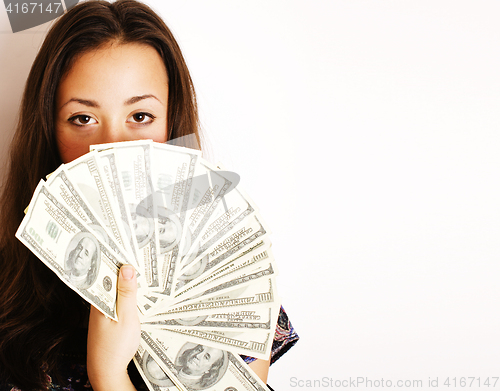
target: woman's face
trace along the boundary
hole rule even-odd
[[[157,142],[167,142],[167,124],[168,80],[165,66],[157,51],[148,45],[138,44],[114,44],[107,45],[102,48],[85,53],[75,61],[68,73],[63,77],[57,90],[56,103],[56,136],[58,148],[63,162],[67,163],[87,153],[90,145],[113,142],[143,139],[151,139]]]

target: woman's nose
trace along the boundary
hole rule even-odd
[[[132,140],[131,135],[129,131],[124,124],[120,124],[115,122],[111,123],[103,124],[100,130],[100,138],[101,143],[111,143]]]

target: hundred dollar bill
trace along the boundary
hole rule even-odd
[[[90,148],[100,151],[111,147],[115,156],[117,166],[120,170],[118,174],[121,180],[124,198],[127,204],[132,223],[132,233],[136,239],[140,267],[146,280],[147,286],[151,288],[159,287],[159,273],[157,261],[155,223],[155,211],[152,193],[151,172],[151,139],[96,145]]]
[[[270,307],[266,305],[255,306],[255,308],[240,310],[230,309],[232,310],[222,309],[216,313],[185,318],[179,318],[159,320],[155,321],[154,318],[145,319],[142,323],[143,327],[168,329],[183,328],[210,330],[244,330],[248,331],[255,330],[274,331],[276,328],[276,323],[279,312],[279,305]]]
[[[221,172],[217,168],[201,158],[195,168],[195,174],[189,199],[187,215],[187,223],[183,235],[181,246],[181,253],[179,257],[179,263],[183,267],[190,263],[198,254],[200,247],[199,236],[210,219],[213,213],[217,211],[217,206],[221,202],[225,203],[224,196],[234,189],[239,181],[239,177],[236,173],[227,171]]]
[[[133,250],[127,246],[126,236],[122,225],[117,217],[117,213],[112,201],[112,197],[99,168],[97,156],[96,152],[90,152],[69,163],[62,166],[66,174],[66,178],[71,178],[72,184],[78,188],[81,193],[85,195],[85,203],[88,207],[104,225],[107,231],[115,240],[118,244],[128,252]],[[48,181],[49,187],[55,182],[60,182],[63,178],[59,175],[52,175]],[[58,170],[58,173],[62,172]]]
[[[139,264],[137,244],[134,235],[132,235],[132,222],[128,208],[125,199],[119,177],[118,168],[113,150],[103,150],[98,153],[98,163],[106,185],[110,190],[110,196],[112,200],[112,204],[115,205],[119,219],[125,233],[125,238],[127,242],[125,246],[132,255],[129,258],[138,271],[137,277],[138,281],[138,308],[145,313],[145,309],[150,307],[149,293],[147,289],[147,283],[142,274],[142,269]]]
[[[200,300],[196,298],[184,301],[182,303],[166,308],[161,306],[155,307],[150,312],[151,316],[156,316],[160,319],[169,319],[183,317],[189,317],[209,314],[219,312],[221,308],[227,308],[241,306],[242,308],[267,303],[275,303],[279,302],[276,290],[275,278],[272,276],[267,278],[258,279],[253,283],[237,287],[230,291],[226,291],[221,294],[216,293],[211,295],[207,295]]]
[[[110,190],[110,197],[118,212],[119,220],[122,224],[127,242],[125,248],[130,249],[135,258],[135,264],[139,269],[138,250],[134,235],[132,235],[132,224],[120,181],[118,168],[115,156],[112,149],[108,150],[103,150],[98,153],[98,163],[103,175],[103,178],[107,186]]]
[[[90,225],[97,223],[101,226],[105,226],[89,207],[84,199],[84,197],[70,180],[67,173],[64,170],[65,165],[63,164],[55,171],[47,176],[46,184],[48,188],[65,206],[68,209],[86,223]],[[108,236],[107,230],[106,229],[103,235]]]
[[[140,374],[150,391],[177,391],[179,389],[160,366],[153,358],[143,346],[144,342],[142,340],[133,358],[135,364]]]
[[[249,270],[245,270],[232,273],[219,280],[214,280],[211,284],[202,286],[203,289],[200,292],[192,293],[191,297],[195,297],[197,301],[216,294],[220,295],[227,291],[233,290],[238,287],[242,287],[249,284],[255,284],[260,279],[266,279],[272,276],[276,276],[274,260],[271,259],[270,261],[264,264],[260,264],[255,266]],[[171,304],[176,305],[191,300],[190,298],[185,297],[182,301]]]
[[[169,259],[163,274],[165,281],[164,289],[162,293],[172,300],[175,286],[175,275],[178,274],[181,259],[191,259],[189,254],[196,255],[196,251],[193,248],[195,222],[203,219],[207,220],[210,212],[214,210],[213,206],[220,198],[220,193],[230,188],[231,183],[218,174],[213,177],[207,169],[204,160],[200,158],[194,166],[194,177],[192,177],[193,171],[191,166],[189,177],[185,180],[186,186],[185,195],[177,224],[182,230],[182,236],[180,242],[172,250],[168,255]],[[171,225],[176,221],[172,219],[169,223]],[[160,222],[162,218],[160,214],[158,221]],[[169,218],[164,220],[168,222]]]
[[[185,266],[181,272],[176,278],[176,294],[180,289],[189,287],[208,276],[218,268],[228,263],[235,257],[252,247],[254,243],[258,241],[268,234],[268,230],[255,211],[253,214],[243,219],[229,229],[215,241],[206,244],[205,251],[199,250],[199,253],[191,263]]]
[[[198,241],[198,237],[216,209],[218,205],[226,194],[232,190],[239,178],[234,178],[234,175],[229,176],[227,172],[218,172],[217,168],[204,160],[200,160],[195,167],[194,179],[188,202],[187,221],[186,230],[188,234],[189,243],[184,245],[188,250]],[[191,250],[190,253],[196,254],[196,251]]]
[[[201,154],[201,151],[167,145],[154,143],[152,147],[152,165],[151,170],[155,209],[156,248],[157,248],[160,285],[159,292],[170,294],[173,277],[175,273],[176,259],[183,234],[188,201],[196,163]]]
[[[188,337],[190,341],[220,349],[231,351],[237,354],[243,354],[257,358],[268,360],[270,356],[275,329],[271,331],[267,330],[206,330],[199,328],[173,328],[169,327],[168,329],[159,329],[155,330],[155,334],[161,339],[163,333],[174,333],[177,335],[182,335]],[[150,330],[143,327],[146,331]]]
[[[272,258],[270,249],[271,243],[268,237],[264,236],[262,239],[252,243],[252,246],[235,256],[230,258],[228,262],[217,268],[212,269],[211,273],[202,278],[198,278],[194,281],[189,276],[189,281],[184,282],[181,278],[177,282],[180,289],[176,292],[175,301],[182,301],[187,297],[192,296],[201,291],[202,292],[214,284],[218,283],[217,281],[240,271],[244,273],[248,268],[252,268],[254,265]]]
[[[42,180],[36,189],[28,211],[16,233],[16,237],[26,246],[65,283],[87,301],[109,317],[117,321],[115,309],[116,305],[116,290],[118,273],[122,263],[115,253],[80,220],[61,204],[48,190],[45,184]]]
[[[128,252],[117,241],[117,235],[111,235],[109,229],[105,227],[100,218],[96,216],[93,210],[87,203],[88,198],[86,194],[82,194],[72,182],[67,171],[65,169],[65,165],[61,165],[50,177],[46,184],[48,189],[58,200],[63,205],[75,215],[88,225],[95,235],[101,238],[125,263],[135,260],[132,255]]]
[[[241,189],[237,188],[224,196],[221,202],[217,206],[200,235],[199,236],[200,247],[197,255],[202,253],[221,238],[225,236],[234,226],[242,221],[246,217],[256,210],[255,206],[251,203],[247,196],[246,198]]]
[[[163,369],[168,376],[183,390],[187,391],[196,390],[225,391],[237,390],[254,391],[268,391],[267,387],[260,379],[239,356],[231,352],[191,341],[180,334],[174,334],[167,331],[162,331],[160,336],[157,331],[141,331],[141,337],[148,352]]]
[[[137,276],[138,291],[141,292],[145,283],[144,279],[138,269],[136,258],[132,252],[117,243],[114,235],[111,235],[98,217],[93,213],[93,209],[86,204],[87,194],[82,194],[72,182],[69,174],[65,169],[64,163],[51,175],[47,185],[50,192],[68,209],[87,224],[91,231],[108,245],[124,263],[130,263],[136,268]],[[140,294],[137,299],[141,304],[144,300]]]
[[[183,269],[189,266],[192,260],[201,258],[205,254],[222,240],[238,234],[236,230],[238,225],[255,213],[256,209],[252,202],[249,199],[239,188],[235,188],[230,192],[222,195],[220,202],[216,203],[211,214],[203,228],[198,234],[194,235],[195,241],[190,251],[189,255],[184,257],[181,264]]]
[[[233,288],[237,284],[247,283],[254,279],[258,272],[263,273],[270,271],[269,275],[277,273],[275,266],[262,269],[243,269],[258,262],[271,259],[270,243],[265,235],[267,231],[258,220],[256,216],[252,215],[241,224],[235,228],[235,234],[219,244],[217,249],[194,263],[178,277],[176,286],[183,289],[172,298],[167,301],[160,301],[155,305],[151,305],[142,313],[146,314],[154,314],[159,307],[171,306],[180,301],[186,300],[186,297],[191,297],[195,294],[198,296],[210,293],[208,289],[217,285],[208,284],[218,278],[226,278],[217,282],[218,290],[225,284],[226,289]],[[245,271],[249,276],[244,276]],[[216,257],[210,257],[213,253]]]

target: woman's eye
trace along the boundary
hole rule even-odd
[[[77,115],[72,117],[68,119],[68,121],[78,126],[83,126],[93,124],[98,122],[90,116],[86,115]]]
[[[151,114],[143,112],[139,112],[132,115],[129,120],[131,122],[142,124],[149,123],[153,121],[155,117]]]

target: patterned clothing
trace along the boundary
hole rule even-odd
[[[277,323],[276,330],[273,342],[271,356],[271,365],[291,348],[298,341],[299,337],[295,331],[289,320],[287,315],[282,306],[280,312]],[[242,356],[245,362],[249,363],[255,360],[255,358],[247,356]]]
[[[50,376],[46,376],[50,385],[46,391],[93,391],[88,379],[86,369],[86,332],[77,337],[75,346],[70,347],[67,354],[63,355],[60,371],[61,376],[67,380],[67,385],[54,384]],[[286,313],[281,306],[273,343],[271,357],[271,365],[285,353],[297,342],[299,338],[290,322]],[[149,391],[146,385],[143,381],[134,364],[131,363],[128,369],[131,380],[138,391]],[[0,384],[0,391],[23,391],[12,385],[4,385]],[[241,356],[248,364],[256,359],[255,358],[246,356]]]

